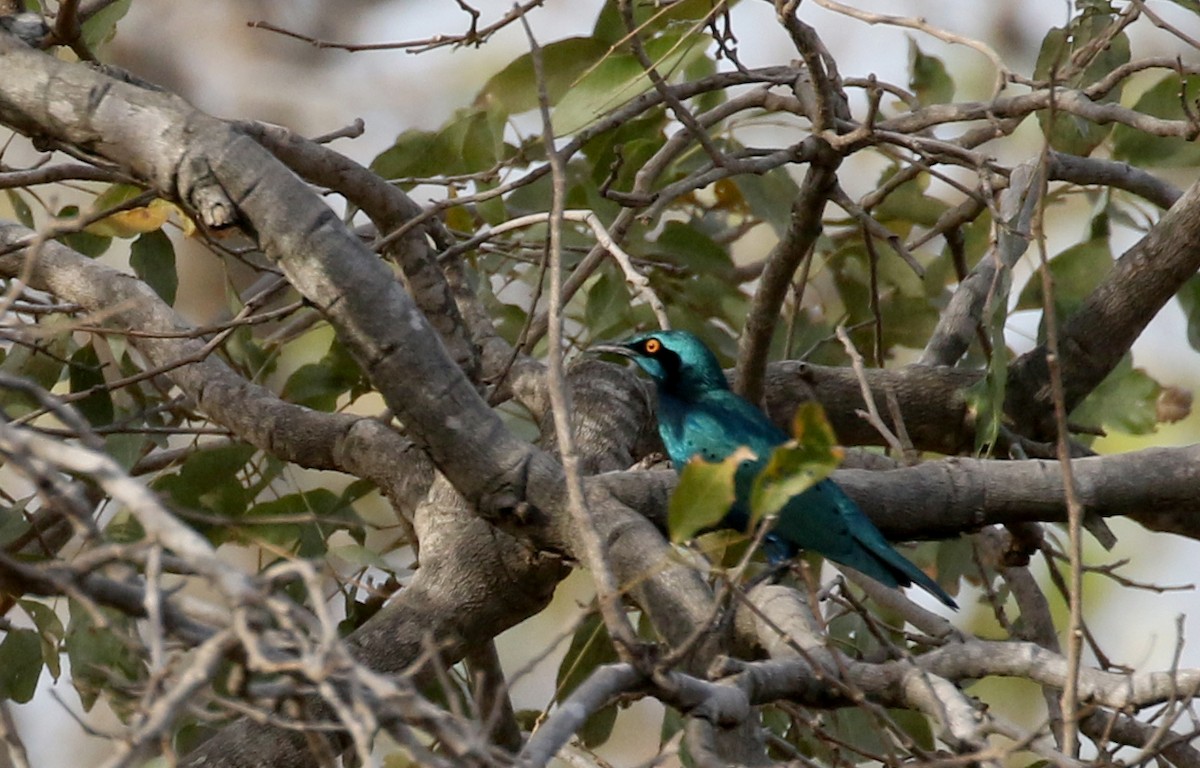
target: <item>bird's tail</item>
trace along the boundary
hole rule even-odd
[[[953,609],[957,610],[958,606],[955,600],[930,577],[897,551],[889,546],[882,551],[875,547],[871,547],[872,552],[901,586],[910,586],[914,583],[935,597],[944,604]]]
[[[948,607],[957,610],[957,603],[931,578],[894,548],[883,535],[848,496],[834,483],[826,481],[832,488],[823,489],[832,493],[833,499],[847,521],[849,530],[860,546],[855,548],[857,556],[854,560],[870,560],[870,567],[864,568],[856,562],[849,561],[845,563],[890,586],[908,587],[915,584],[931,594]],[[880,578],[881,573],[885,573],[888,578]]]

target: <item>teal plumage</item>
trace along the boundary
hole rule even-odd
[[[749,520],[747,505],[753,480],[775,447],[789,440],[787,435],[768,420],[759,409],[730,390],[716,357],[695,335],[684,331],[662,331],[639,335],[617,345],[601,345],[593,349],[629,356],[654,380],[658,393],[658,430],[677,472],[695,455],[711,462],[721,461],[744,445],[759,458],[742,463],[735,477],[737,500],[719,527],[745,530]],[[894,549],[854,502],[831,480],[824,480],[791,500],[781,511],[769,535],[766,548],[773,560],[794,556],[799,549],[810,550],[856,570],[891,588],[917,584],[953,609],[957,604],[939,585]]]

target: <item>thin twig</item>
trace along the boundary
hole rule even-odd
[[[528,39],[537,82],[544,140],[551,172],[553,194],[549,222],[549,246],[550,262],[548,299],[549,307],[547,379],[558,447],[564,473],[569,507],[596,590],[601,615],[622,656],[631,660],[637,659],[638,640],[634,629],[622,607],[620,590],[609,564],[604,545],[588,511],[583,487],[579,458],[576,452],[570,405],[563,362],[562,227],[566,194],[566,169],[563,159],[556,149],[540,48],[526,19],[521,18]]]
[[[872,25],[881,24],[920,31],[946,43],[962,45],[977,51],[987,57],[996,69],[996,76],[993,97],[1003,90],[1010,74],[1010,70],[996,51],[985,43],[933,26],[923,19],[868,12],[830,0],[814,0],[817,4],[826,9]]]
[[[597,241],[613,258],[621,269],[626,281],[638,296],[649,304],[662,329],[669,329],[670,325],[665,305],[651,286],[649,279],[638,270],[629,254],[620,247],[592,210],[562,210],[559,221],[572,221],[586,224],[592,231]],[[553,221],[552,213],[536,213],[512,219],[493,227],[483,229],[473,237],[450,248],[438,258],[443,261],[474,249],[488,240],[510,231]]]
[[[530,0],[523,5],[517,5],[497,21],[481,29],[477,25],[477,16],[473,16],[471,25],[467,32],[459,35],[448,35],[438,34],[428,38],[384,43],[354,43],[322,40],[263,21],[248,22],[247,27],[261,29],[310,44],[319,49],[336,49],[350,52],[390,50],[403,50],[410,53],[421,53],[448,46],[460,47],[466,45],[479,46],[497,32],[519,18],[523,19],[527,12],[544,4],[545,0]]]
[[[1084,512],[1075,481],[1071,460],[1071,449],[1058,340],[1058,322],[1054,296],[1054,281],[1048,263],[1045,228],[1045,203],[1048,183],[1044,173],[1039,175],[1036,213],[1032,222],[1032,232],[1037,244],[1044,301],[1043,309],[1046,334],[1046,358],[1057,436],[1057,455],[1063,478],[1063,490],[1068,513],[1069,555],[1071,570],[1069,589],[1069,624],[1066,638],[1068,671],[1063,688],[1063,753],[1073,757],[1078,754],[1079,722],[1081,715],[1078,698],[1078,690],[1083,642],[1082,595],[1082,524]],[[1048,136],[1043,143],[1042,164],[1048,162],[1050,144]],[[1056,117],[1052,99],[1048,125],[1053,125]]]
[[[838,325],[835,330],[837,337],[842,344],[851,360],[852,366],[860,386],[860,390],[866,409],[855,411],[859,416],[863,418],[875,428],[888,444],[892,448],[900,455],[905,455],[905,446],[881,418],[868,383],[862,357],[849,337],[844,326]]]

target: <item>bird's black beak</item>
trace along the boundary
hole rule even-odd
[[[601,343],[590,346],[586,351],[589,353],[596,354],[607,353],[614,354],[628,358],[634,358],[638,356],[633,350],[623,345],[607,343]]]

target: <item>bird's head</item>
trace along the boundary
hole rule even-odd
[[[717,389],[727,389],[728,385],[721,367],[716,357],[700,339],[688,331],[669,330],[640,334],[617,344],[603,344],[592,346],[591,351],[613,353],[630,358],[653,379],[662,391],[685,397]]]

